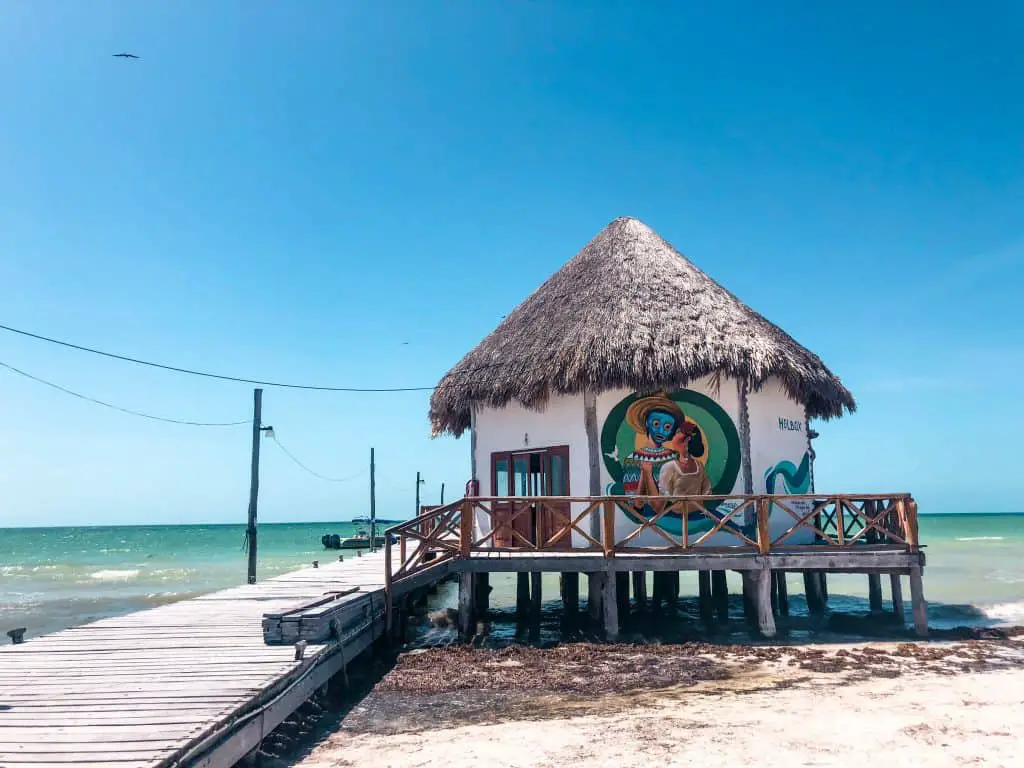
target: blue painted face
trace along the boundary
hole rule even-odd
[[[674,435],[677,429],[677,424],[676,417],[664,411],[658,410],[653,410],[646,416],[646,424],[647,434],[657,448],[661,448],[664,443],[669,441]]]

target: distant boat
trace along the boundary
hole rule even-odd
[[[369,517],[357,517],[351,521],[356,524],[369,525],[373,522]],[[397,524],[405,521],[377,518],[375,522],[379,525],[384,524]]]
[[[336,534],[325,534],[321,540],[325,548],[330,549],[370,549],[370,537],[368,532],[364,530],[360,530],[353,536],[343,538]],[[380,547],[384,546],[387,537],[378,534],[375,538],[375,546]],[[395,542],[395,537],[392,537],[392,541]]]

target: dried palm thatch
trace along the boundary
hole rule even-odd
[[[501,407],[514,400],[529,408],[542,408],[553,393],[567,394],[623,388],[644,392],[676,388],[701,377],[726,375],[746,381],[755,390],[770,377],[777,377],[793,400],[805,404],[809,417],[830,418],[855,409],[854,397],[817,357],[703,273],[649,227],[632,217],[613,221],[580,252],[534,292],[442,379],[431,398],[430,417],[435,435],[446,432],[459,436],[470,424],[471,405]]]

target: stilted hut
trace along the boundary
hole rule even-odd
[[[487,548],[516,552],[525,568],[572,572],[565,555],[601,552],[605,565],[589,572],[591,607],[600,606],[609,624],[617,624],[610,598],[621,608],[627,570],[669,573],[669,582],[655,578],[653,598],[671,601],[678,593],[678,570],[705,570],[701,578],[702,613],[710,614],[726,568],[740,562],[708,559],[745,552],[749,603],[766,635],[775,629],[764,608],[774,582],[777,608],[784,598],[769,570],[808,570],[811,591],[816,590],[811,560],[784,559],[785,554],[834,548],[860,553],[870,544],[915,554],[911,560],[891,560],[904,572],[921,558],[907,524],[913,505],[909,496],[811,497],[810,419],[833,419],[856,409],[852,394],[818,357],[714,281],[646,225],[634,218],[617,218],[530,296],[441,380],[431,399],[430,417],[435,434],[471,435],[472,482],[461,510],[459,558]],[[842,561],[848,569],[881,568],[878,560]],[[634,596],[641,601],[647,580],[635,579]]]

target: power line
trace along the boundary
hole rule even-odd
[[[162,417],[126,408],[87,396],[36,376],[1,361],[0,366],[14,373],[79,399],[127,414],[161,422],[200,427],[221,427],[236,426],[250,423],[249,420],[213,423],[209,422],[200,422]]]
[[[178,373],[219,380],[279,388],[314,391],[360,393],[385,393],[424,392],[436,390],[436,386],[397,387],[389,388],[365,388],[296,384],[261,380],[243,377],[220,374],[150,361],[88,347],[0,324],[0,329],[29,338],[71,349],[121,361]],[[480,371],[506,365],[500,361],[471,368],[451,375],[456,376],[468,376]]]
[[[126,356],[76,344],[0,324],[0,329],[29,338],[72,349],[122,361],[178,373],[220,380],[264,386],[291,389],[336,392],[367,393],[387,393],[433,391],[436,387],[363,388],[311,385],[278,382],[212,373]]]
[[[343,478],[332,478],[321,474],[311,469],[301,461],[284,446],[280,442],[274,434],[271,438],[285,454],[298,466],[313,476],[325,481],[338,483],[347,482],[362,477],[366,472],[362,472]]]

